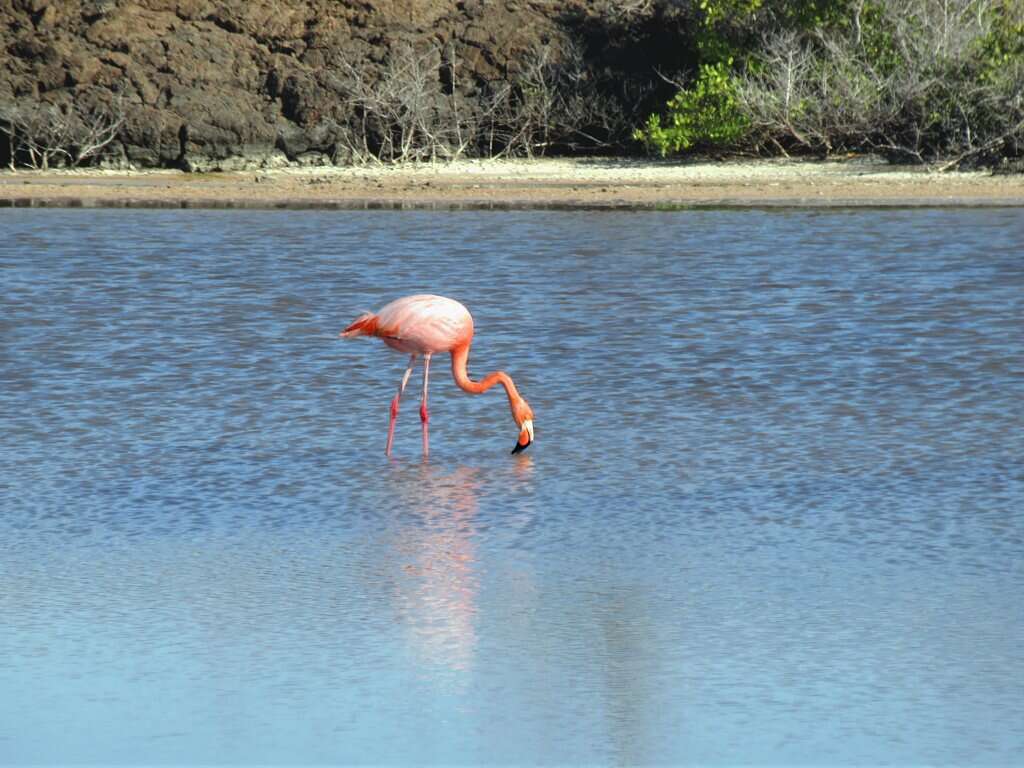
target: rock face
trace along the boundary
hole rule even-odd
[[[641,30],[606,24],[581,0],[8,0],[0,3],[0,107],[16,111],[51,104],[70,114],[116,114],[121,119],[115,139],[105,149],[105,162],[116,165],[167,166],[198,170],[342,161],[353,145],[352,132],[363,121],[362,141],[383,142],[389,137],[368,130],[365,102],[356,103],[353,93],[370,93],[391,68],[394,82],[413,77],[394,68],[403,59],[422,57],[417,77],[427,77],[431,98],[450,101],[451,108],[481,115],[504,84],[511,83],[542,47],[556,62],[573,40],[582,57],[582,79],[614,85],[603,95],[636,112],[634,124],[667,94],[644,84],[659,82],[653,71],[676,71],[686,64],[666,41],[654,46],[650,40],[666,31],[654,20]],[[0,131],[0,164],[10,161],[12,139]],[[609,128],[606,141],[621,141]],[[408,110],[403,97],[393,102]]]

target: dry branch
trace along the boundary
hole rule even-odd
[[[45,104],[25,101],[0,105],[0,130],[7,134],[11,149],[10,165],[13,171],[20,157],[31,168],[44,170],[53,167],[76,167],[88,160],[96,158],[116,137],[125,119],[122,99],[119,94],[109,105],[82,112],[77,111],[70,105]]]

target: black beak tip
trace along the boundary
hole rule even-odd
[[[533,443],[530,441],[525,444],[521,444],[517,442],[515,446],[511,452],[513,455],[519,453],[523,451]]]

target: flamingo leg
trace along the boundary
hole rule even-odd
[[[420,414],[422,425],[423,454],[426,458],[429,454],[429,413],[427,404],[428,392],[429,370],[431,355],[429,352],[424,355],[424,364],[423,387],[422,398],[420,410]]]
[[[386,455],[390,456],[391,454],[396,422],[399,410],[400,399],[403,394],[416,362],[416,354],[411,354],[408,366],[404,374],[398,391],[391,403],[390,410],[390,417],[388,434],[386,448]]]

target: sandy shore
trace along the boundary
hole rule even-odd
[[[176,171],[67,171],[0,173],[0,206],[167,206],[260,207],[299,206],[322,207],[462,207],[575,206],[589,207],[758,206],[849,206],[1024,205],[1024,175],[993,175],[989,173],[931,173],[925,170],[864,161],[830,162],[765,161],[687,163],[609,159],[470,161],[451,164],[267,170],[192,175]]]

